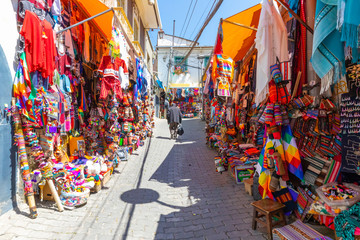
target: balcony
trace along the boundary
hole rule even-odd
[[[129,38],[132,43],[134,40],[134,32],[128,19],[122,7],[117,7],[115,11],[116,14],[120,22],[124,29],[126,34]]]
[[[135,49],[139,56],[144,58],[145,56],[140,44],[139,41],[132,41],[133,44]]]

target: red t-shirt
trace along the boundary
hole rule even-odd
[[[54,33],[54,32],[51,25],[48,21],[44,20],[42,22],[43,30],[45,34],[46,35],[42,38],[44,43],[45,64],[43,69],[42,72],[42,76],[45,78],[49,77],[49,83],[52,84],[53,73],[55,68],[55,56],[57,56],[57,52],[55,44]]]
[[[27,61],[28,66],[31,73],[39,69],[42,69],[45,64],[45,60],[44,56],[45,56],[43,43],[42,38],[42,28],[40,20],[35,13],[26,10],[25,16],[20,34],[24,37],[25,41],[25,50]]]
[[[41,72],[42,76],[45,78],[50,77],[50,84],[52,84],[53,73],[55,68],[55,56],[57,56],[57,52],[55,44],[54,36],[54,32],[50,23],[46,20],[41,21],[34,12],[26,11],[24,20],[22,28],[20,34],[24,37],[25,41],[25,51],[30,72],[33,72],[37,70]]]
[[[103,73],[104,78],[112,78],[118,80],[119,80],[119,73],[120,67],[122,67],[124,72],[124,73],[128,73],[128,71],[124,60],[117,58],[116,59],[112,61],[112,60],[111,56],[103,56],[101,62],[99,66],[98,71]]]

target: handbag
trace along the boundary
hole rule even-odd
[[[280,62],[280,64],[279,64],[282,77],[282,80],[285,81],[290,81],[291,79],[291,70],[290,61],[283,61],[285,62]]]
[[[279,58],[276,58],[276,62],[275,64],[270,66],[270,71],[271,75],[277,85],[279,83],[283,80],[282,77],[282,76],[280,68],[280,63],[278,59]]]

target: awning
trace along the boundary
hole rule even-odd
[[[261,9],[261,4],[258,4],[250,8],[232,16],[223,20],[222,28],[223,30],[223,40],[222,44],[223,50],[223,54],[229,56],[235,61],[242,60],[253,44],[256,36],[256,29],[258,26]]]
[[[113,11],[109,11],[109,12],[102,15],[91,20],[96,26],[98,29],[107,40],[110,40],[112,36],[112,31]],[[76,0],[85,14],[89,17],[96,15],[110,9],[106,5],[102,3],[98,0]]]

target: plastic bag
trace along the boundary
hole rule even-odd
[[[181,136],[182,135],[184,134],[184,130],[181,124],[180,123],[177,130],[177,134]]]

